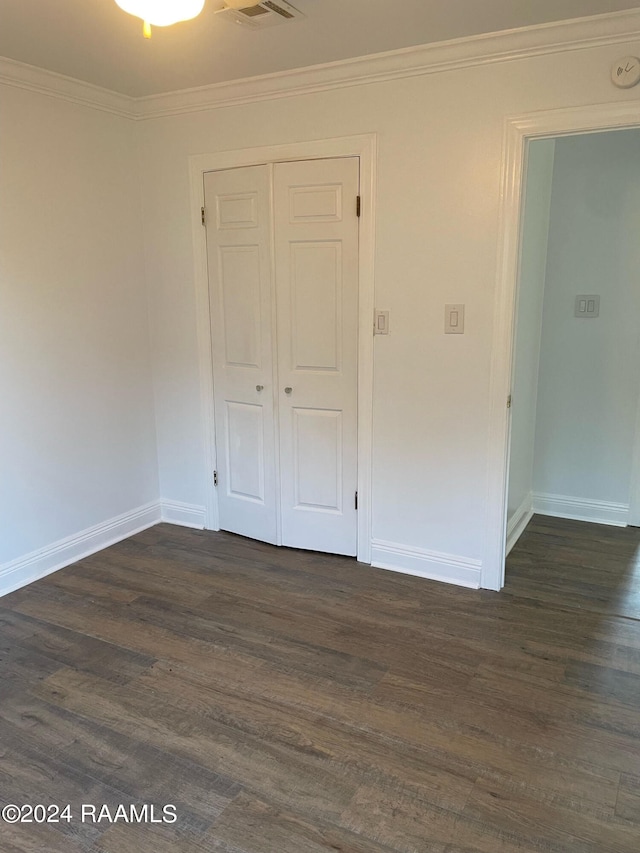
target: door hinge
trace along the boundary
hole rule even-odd
[[[511,408],[512,402],[512,396],[513,395],[509,394],[507,400],[507,408]]]
[[[203,226],[206,225],[206,224],[205,206],[201,207],[201,222]]]
[[[217,488],[218,482],[218,474],[217,470],[214,470],[213,475],[213,480],[214,486],[216,486]]]
[[[356,199],[356,213],[357,217],[360,217],[361,213],[361,197],[359,194]]]
[[[359,509],[358,508],[358,493],[356,490],[355,495],[355,502],[354,500],[355,510]]]

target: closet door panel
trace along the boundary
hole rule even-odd
[[[277,544],[276,433],[274,409],[272,307],[274,297],[271,278],[271,191],[269,166],[257,166],[205,174],[205,204],[207,212],[207,247],[210,298],[219,515],[221,529]]]
[[[277,317],[278,387],[282,545],[353,555],[357,549],[355,494],[357,483],[357,351],[358,329],[358,223],[356,212],[359,166],[357,157],[275,164],[274,169],[274,231]]]

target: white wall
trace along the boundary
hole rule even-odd
[[[140,123],[63,100],[53,98],[3,84],[0,88],[0,483],[0,572],[32,554],[100,526],[108,537],[110,520],[156,503],[160,494],[176,517],[191,518],[205,500],[206,471],[200,398],[188,162],[188,155],[373,132],[377,134],[376,304],[391,311],[391,335],[375,340],[373,491],[373,534],[402,569],[410,561],[443,567],[441,575],[479,567],[484,553],[489,450],[489,402],[503,134],[506,117],[537,111],[638,98],[636,93],[612,88],[608,68],[619,55],[639,53],[640,43],[615,36],[616,18],[601,28],[614,33],[608,46],[593,43],[593,23],[578,26],[593,47],[538,54],[534,46],[530,58],[456,64],[379,82],[284,96],[253,103],[189,111],[202,95],[188,92],[175,115],[148,118],[172,97],[137,104],[107,93],[95,94],[102,106],[146,119]],[[466,335],[443,336],[443,305],[449,302],[466,302]],[[150,360],[144,280],[145,264],[152,323],[152,356]],[[548,37],[548,28],[538,35],[513,36],[514,47]],[[156,455],[151,362],[154,366],[158,459]],[[489,48],[503,57],[510,51],[489,39]],[[438,55],[447,57],[461,50],[451,45]],[[140,218],[140,173],[144,208]]]
[[[638,53],[639,43],[586,49],[271,100],[147,120],[139,126],[148,267],[153,304],[161,491],[168,499],[203,505],[205,498],[205,469],[200,408],[188,170],[188,155],[354,134],[376,132],[379,143],[375,282],[377,307],[391,311],[391,335],[375,340],[373,487],[373,536],[430,557],[438,554],[445,560],[480,561],[484,554],[489,434],[488,398],[500,195],[500,170],[505,117],[540,110],[633,98],[635,94],[614,89],[609,80],[609,64],[623,53]],[[465,336],[443,335],[443,306],[451,302],[466,303]]]
[[[544,496],[549,508],[558,512],[558,496],[568,496],[578,504],[568,514],[589,517],[589,502],[615,505],[590,508],[603,518],[623,522],[623,514],[629,502],[631,464],[640,384],[640,335],[638,331],[640,312],[640,241],[637,236],[640,219],[640,129],[558,139],[556,147],[548,250],[538,397],[534,483],[534,491]],[[574,301],[577,294],[599,294],[601,298],[599,319],[575,319]]]
[[[520,273],[519,279],[512,393],[511,433],[508,496],[508,531],[526,521],[531,509],[532,498],[537,394],[544,291],[555,144],[555,139],[532,140],[529,146],[522,227]]]
[[[158,499],[157,464],[138,176],[131,120],[5,85],[0,86],[0,362],[0,572],[15,569],[24,557]]]

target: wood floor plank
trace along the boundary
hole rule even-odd
[[[614,810],[620,775],[619,771],[609,767],[607,762],[600,765],[588,758],[580,760],[565,748],[563,740],[553,735],[556,707],[550,699],[543,713],[527,701],[530,694],[521,701],[508,701],[510,695],[499,693],[493,702],[491,690],[467,691],[454,705],[442,703],[437,697],[425,696],[420,686],[394,676],[386,676],[376,690],[376,696],[383,695],[389,701],[420,708],[438,718],[454,719],[462,730],[475,732],[480,740],[489,743],[484,761],[474,763],[474,768],[479,778],[512,779],[535,790],[542,790],[579,799],[586,810],[596,806]],[[508,765],[492,757],[491,745],[499,745],[499,756],[509,756],[512,762]]]
[[[124,683],[129,679],[136,676],[153,664],[155,658],[149,655],[131,651],[112,642],[105,642],[85,634],[66,629],[41,619],[36,619],[16,611],[3,610],[0,606],[0,652],[4,649],[17,655],[19,649],[27,661],[47,660],[52,668],[67,666],[89,672],[116,683]]]
[[[613,665],[608,666],[585,661],[570,661],[565,670],[565,680],[567,684],[573,685],[589,693],[600,697],[613,699],[617,702],[632,708],[640,708],[640,675],[619,670]]]
[[[477,705],[466,707],[464,717],[454,702],[444,703],[422,695],[412,711],[387,705],[359,704],[346,692],[324,690],[317,695],[309,684],[300,687],[281,678],[270,678],[266,684],[258,679],[236,682],[234,678],[223,673],[221,685],[210,685],[206,675],[191,672],[174,674],[183,685],[176,692],[187,696],[194,687],[194,705],[209,694],[213,704],[231,720],[264,739],[276,737],[273,731],[251,728],[252,723],[260,725],[264,697],[278,705],[277,718],[282,726],[294,712],[289,729],[280,734],[280,742],[313,746],[318,755],[360,770],[363,774],[395,777],[414,787],[426,801],[454,810],[462,806],[470,789],[470,781],[485,773],[496,778],[508,775],[560,793],[568,788],[584,800],[586,810],[596,803],[613,810],[620,773],[586,760],[576,761],[562,753],[562,738],[554,740],[555,753],[548,745],[542,750],[543,738],[534,731],[526,743],[521,713],[513,722],[495,709],[488,726]],[[158,680],[159,663],[148,676],[155,692],[172,693],[172,689]],[[512,726],[513,748],[509,748],[505,726]],[[393,751],[374,748],[380,743],[393,743]],[[445,722],[435,724],[427,721],[428,716]],[[275,715],[271,709],[263,726]]]
[[[232,650],[255,656],[287,671],[294,671],[348,684],[353,689],[370,690],[386,670],[384,666],[348,653],[322,647],[310,642],[287,640],[277,635],[220,622],[213,618],[202,617],[188,610],[177,613],[165,612],[157,600],[138,603],[135,609],[130,608],[115,621],[109,611],[94,604],[81,615],[74,608],[75,596],[66,595],[64,600],[48,600],[47,592],[34,595],[26,602],[19,602],[15,605],[23,613],[49,619],[67,628],[80,630],[90,614],[88,630],[96,637],[109,643],[120,643],[130,650],[148,657],[153,652],[165,658],[196,668],[206,665],[211,649]]]
[[[334,652],[332,679],[340,679],[343,675],[339,659],[367,662],[373,667],[373,682],[377,681],[388,667],[419,669],[424,679],[432,673],[434,683],[465,685],[479,661],[472,648],[466,649],[466,656],[457,655],[450,641],[432,640],[429,646],[424,646],[424,635],[411,626],[393,627],[394,644],[386,641],[388,627],[381,633],[379,619],[366,617],[358,606],[342,611],[344,618],[338,618],[329,605],[318,603],[315,610],[307,595],[306,607],[300,609],[292,599],[276,604],[254,596],[231,596],[222,592],[203,601],[199,607],[180,610],[179,617],[193,635],[208,638],[221,627],[230,632],[247,632],[247,626],[273,641],[282,640],[292,649],[298,644],[324,649],[327,654]],[[144,619],[155,625],[175,624],[178,613],[159,602],[141,597],[131,607],[132,612],[141,612],[145,608]],[[344,675],[349,683],[353,683],[354,673],[350,668]],[[183,632],[179,623],[175,632]],[[307,665],[312,661],[307,653]]]
[[[129,737],[89,719],[44,702],[31,695],[20,700],[13,698],[0,706],[0,717],[6,724],[4,732],[11,726],[29,738],[29,742],[52,759],[70,767],[76,774],[96,778],[123,795],[123,800],[160,804],[171,803],[176,805],[181,816],[181,824],[187,823],[202,833],[241,790],[241,786],[229,777],[210,771],[198,763],[188,761],[147,744],[138,737]]]
[[[202,702],[202,708],[225,724],[289,751],[300,751],[316,758],[321,766],[330,766],[358,785],[366,778],[397,777],[408,787],[414,787],[426,801],[455,810],[462,808],[473,785],[474,770],[454,774],[436,763],[430,764],[426,754],[415,742],[407,743],[396,736],[393,750],[388,749],[389,731],[372,728],[371,720],[364,721],[356,714],[350,717],[340,712],[349,693],[338,686],[328,690],[324,685],[299,684],[293,679],[278,674],[250,680],[239,680],[227,675],[221,684],[201,673],[182,671],[163,672],[163,664],[157,664],[149,674],[139,680],[159,695],[171,696],[177,693],[188,698],[190,707],[195,708]]]
[[[64,671],[39,684],[34,693],[45,701],[75,713],[87,716],[118,732],[139,738],[143,742],[165,750],[168,756],[176,755],[234,779],[240,784],[260,793],[266,791],[310,812],[336,812],[353,793],[353,783],[343,779],[338,770],[320,768],[311,756],[299,752],[286,754],[276,745],[264,743],[252,735],[239,736],[237,730],[190,709],[188,701],[176,695],[172,702],[156,695],[150,703],[148,689],[130,684],[123,688],[115,688],[90,676]]]
[[[108,550],[101,552],[73,567],[73,571],[55,574],[47,578],[47,583],[77,594],[86,590],[88,596],[99,600],[104,599],[109,603],[120,600],[126,603],[135,600],[140,594],[153,595],[164,598],[175,603],[199,603],[208,590],[206,583],[210,582],[210,589],[214,589],[214,579],[201,574],[189,576],[188,572],[181,568],[179,576],[167,575],[165,563],[157,561],[160,566],[164,566],[165,572],[156,572],[148,568],[154,565],[154,561],[142,557],[130,558],[123,566],[121,556]],[[93,590],[98,586],[102,594],[98,597]]]
[[[0,678],[3,694],[8,693],[10,686],[24,686],[47,677],[61,668],[61,664],[44,655],[26,650],[22,647],[13,643],[5,648],[0,648]]]
[[[288,630],[287,626],[308,623],[309,619],[282,607],[269,606],[263,611],[258,607],[244,617],[235,618],[230,614],[238,599],[220,601],[221,595],[214,606],[204,602],[197,608],[184,608],[179,612],[160,601],[145,597],[138,598],[131,612],[140,616],[147,624],[172,630],[178,636],[188,636],[208,643],[222,641],[229,647],[240,648],[269,662],[287,661],[289,667],[348,685],[352,689],[368,690],[377,683],[387,669],[385,664],[367,656],[367,649],[345,643],[338,646],[330,642],[334,624],[325,622],[320,614],[316,617],[317,627],[303,631],[298,628]],[[255,610],[269,614],[267,624],[253,614]],[[283,630],[275,630],[283,623]],[[374,651],[370,645],[368,651]]]
[[[82,853],[93,848],[93,844],[88,848],[81,839],[64,836],[53,825],[41,824],[11,824],[3,823],[0,835],[3,853]]]
[[[2,744],[0,770],[0,789],[3,793],[3,804],[11,803],[20,806],[27,804],[59,805],[61,810],[68,804],[72,805],[76,818],[70,822],[62,821],[53,826],[56,835],[62,844],[65,837],[89,848],[105,828],[80,821],[77,817],[82,803],[106,803],[114,807],[122,801],[122,794],[101,780],[78,771],[55,755],[33,743],[28,735],[0,721],[0,740]],[[29,836],[30,824],[22,824],[23,835]],[[6,827],[4,821],[0,826],[0,831]]]
[[[247,853],[334,853],[394,853],[394,848],[382,845],[337,825],[311,819],[306,815],[283,809],[277,805],[257,799],[245,793],[239,796],[224,813],[213,828],[211,833],[215,839],[227,843],[234,849],[241,849]]]
[[[483,825],[492,826],[502,832],[510,834],[522,844],[533,844],[534,849],[552,850],[558,853],[623,853],[632,853],[637,850],[638,838],[637,829],[626,825],[614,816],[607,814],[572,810],[566,803],[557,804],[550,797],[542,804],[527,795],[527,790],[506,790],[484,780],[479,782],[471,795],[465,811]]]
[[[640,531],[535,517],[509,556],[504,592],[472,591],[364,567],[347,558],[277,548],[235,536],[157,525],[0,601],[0,792],[5,802],[21,800],[177,804],[177,825],[81,824],[65,827],[0,825],[0,852],[5,853],[439,853],[637,853],[640,844]]]
[[[104,573],[94,564],[98,562],[94,556],[87,559],[88,566],[84,567],[84,571],[74,567],[71,571],[54,573],[46,578],[46,585],[54,588],[69,589],[77,595],[81,594],[93,600],[101,600],[109,603],[120,602],[126,604],[135,599],[139,593],[132,581],[132,571],[128,568],[124,572],[128,579],[126,586],[118,586],[113,575],[113,570],[110,566],[109,573]]]
[[[138,825],[129,825],[118,823],[108,829],[91,849],[90,853],[140,853],[145,850],[154,853],[254,853],[231,845],[214,837],[195,836],[183,827]]]
[[[640,773],[636,775],[629,773],[623,773],[621,778],[617,802],[615,812],[617,816],[630,823],[631,827],[636,829],[640,823]]]

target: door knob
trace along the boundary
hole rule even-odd
[[[262,385],[256,385],[256,391],[261,392],[263,390],[264,386]]]
[[[292,393],[292,387],[289,386],[284,388],[285,393],[289,395],[290,394]]]

